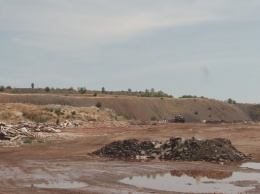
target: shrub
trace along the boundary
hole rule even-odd
[[[95,106],[98,108],[101,108],[102,105],[101,102],[97,102]]]
[[[119,116],[121,116],[128,120],[132,119],[131,118],[129,115],[125,114],[119,114]]]
[[[28,144],[32,144],[32,139],[28,137],[26,137],[23,142],[23,143]]]
[[[157,116],[152,116],[151,119],[151,121],[157,121],[159,120],[155,117]]]
[[[230,98],[226,101],[230,104],[236,104],[236,101]]]
[[[166,93],[165,93],[162,91],[161,90],[157,92],[155,92],[155,91],[152,87],[151,91],[147,89],[143,92],[141,91],[140,91],[138,96],[145,97],[156,97],[161,98],[166,97],[171,98],[174,96],[169,95]],[[137,93],[136,91],[135,94]]]
[[[39,139],[38,138],[37,143],[43,143],[46,142],[42,139]]]
[[[71,114],[72,115],[74,115],[72,116],[76,115],[76,111],[72,111]]]
[[[179,98],[197,98],[197,96],[195,95],[184,95]]]
[[[197,115],[198,115],[198,111],[194,111],[194,114]]]
[[[151,97],[151,94],[146,92],[144,93],[143,94],[142,92],[141,97]]]
[[[73,91],[74,89],[75,88],[71,87],[67,90],[69,91]]]
[[[78,90],[79,93],[82,94],[86,93],[86,91],[87,91],[85,87],[79,87]]]
[[[37,123],[44,123],[48,120],[46,118],[40,117],[39,117],[36,115],[24,112],[23,111],[23,116],[27,119]]]
[[[49,86],[48,88],[47,86],[44,90],[46,91],[44,92],[49,92],[50,90]]]
[[[47,120],[45,118],[41,117],[35,117],[34,120],[36,123],[45,123]]]
[[[4,86],[0,86],[0,92],[4,91],[5,89],[5,87]]]
[[[64,111],[63,113],[60,108],[56,108],[58,109],[55,109],[54,113],[58,116],[63,115],[64,115]]]
[[[48,107],[47,106],[44,110],[47,112],[54,112],[54,108]]]

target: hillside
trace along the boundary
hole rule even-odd
[[[77,107],[88,107],[95,106],[97,102],[101,102],[102,106],[101,108],[107,108],[112,109],[119,115],[121,115],[127,118],[131,118],[139,120],[149,120],[153,117],[159,120],[166,119],[171,119],[174,115],[178,115],[180,114],[184,116],[188,122],[198,122],[202,120],[225,120],[229,121],[240,120],[259,120],[259,114],[257,114],[258,108],[252,105],[239,105],[228,104],[228,103],[210,99],[201,98],[193,99],[183,99],[161,98],[132,97],[124,96],[104,96],[92,97],[81,95],[63,95],[21,94],[18,95],[14,94],[0,94],[0,103],[16,103],[40,105],[56,104]]]

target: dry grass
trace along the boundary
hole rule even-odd
[[[18,122],[24,120],[26,120],[38,123],[38,122],[42,122],[55,123],[58,118],[61,121],[66,120],[97,121],[103,121],[112,119],[110,114],[104,111],[94,109],[90,108],[76,107],[61,106],[55,105],[34,105],[30,104],[10,103],[0,103],[0,121],[9,123],[14,122]]]

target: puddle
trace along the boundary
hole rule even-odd
[[[88,186],[88,184],[80,182],[68,181],[63,181],[59,182],[54,182],[46,183],[34,184],[31,186],[42,188],[61,188],[65,189],[74,188],[82,188]]]
[[[260,170],[260,163],[248,162],[243,164],[239,167],[244,167],[253,169]]]
[[[195,170],[185,171],[180,171],[174,170],[169,173],[153,174],[142,176],[136,176],[122,179],[120,182],[123,183],[151,189],[166,191],[182,192],[193,193],[228,193],[226,194],[235,193],[239,193],[244,192],[247,190],[254,189],[256,184],[260,182],[260,173],[227,172],[221,171],[199,171]]]

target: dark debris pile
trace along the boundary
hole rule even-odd
[[[250,158],[249,156],[239,151],[232,145],[230,140],[221,138],[217,138],[210,140],[201,140],[193,138],[191,139],[186,139],[179,137],[173,137],[168,140],[164,142],[154,141],[141,141],[134,139],[113,142],[92,153],[94,155],[102,156],[112,158],[121,158],[144,159],[159,159],[166,160],[189,161],[201,161],[220,162],[224,162],[239,161]]]

